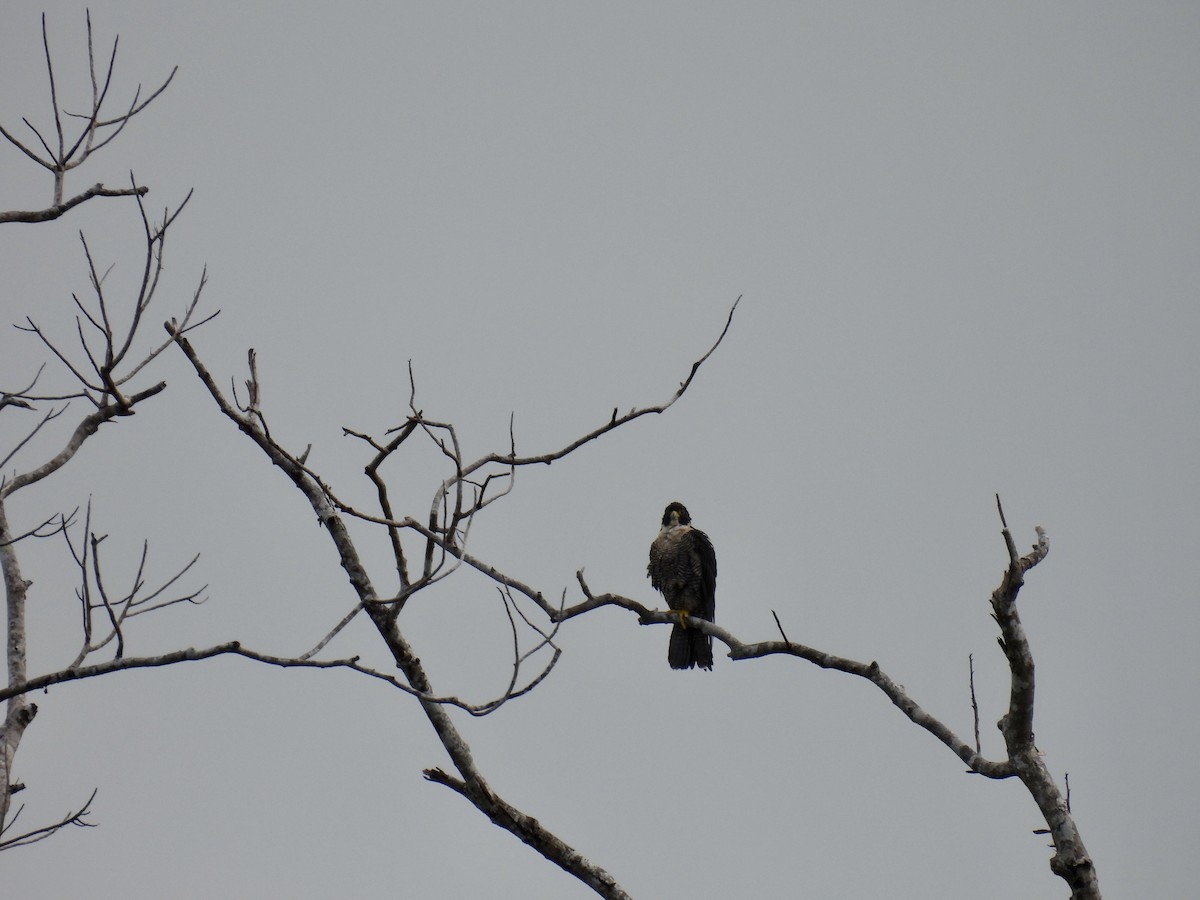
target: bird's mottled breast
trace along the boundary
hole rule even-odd
[[[685,552],[685,540],[692,530],[691,526],[669,526],[662,529],[651,545],[649,572],[657,588],[663,583],[691,574],[691,554]]]

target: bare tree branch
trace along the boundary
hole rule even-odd
[[[728,657],[735,661],[755,659],[773,655],[785,655],[797,657],[825,669],[832,669],[863,678],[878,687],[898,709],[916,724],[929,732],[958,756],[972,771],[990,778],[1011,778],[1015,773],[1007,762],[987,760],[940,721],[927,712],[874,661],[867,663],[842,657],[786,639],[782,641],[743,642],[725,629],[695,616],[689,616],[688,627],[695,627],[723,642],[729,649]],[[542,607],[557,622],[578,616],[604,606],[617,606],[635,613],[642,625],[674,625],[678,623],[678,615],[671,611],[653,610],[634,600],[615,594],[593,595],[580,571],[577,576],[585,597],[584,601],[560,611]]]
[[[39,524],[18,535],[17,534],[4,543],[15,544],[27,538],[45,538],[61,532],[73,521],[74,513],[67,515],[56,513]],[[50,531],[43,530],[53,525]]]
[[[736,301],[715,344],[697,361],[672,397],[665,403],[620,415],[559,450],[536,457],[517,457],[511,427],[509,454],[489,454],[466,467],[455,426],[428,418],[415,404],[415,381],[410,399],[411,416],[386,443],[345,428],[344,433],[364,441],[376,453],[364,471],[375,487],[382,516],[364,513],[337,498],[332,489],[306,464],[307,450],[299,456],[286,450],[270,435],[262,405],[262,388],[254,352],[248,353],[247,405],[225,396],[180,328],[168,321],[165,326],[216,403],[219,410],[262,450],[306,498],[333,543],[359,602],[309,655],[319,651],[360,609],[365,610],[412,690],[458,773],[450,776],[440,769],[429,769],[426,776],[459,792],[492,820],[606,897],[627,896],[610,874],[584,858],[534,820],[496,795],[477,767],[467,743],[444,710],[449,701],[435,695],[423,667],[399,626],[399,611],[409,596],[446,576],[464,561],[501,584],[513,647],[513,673],[497,701],[467,710],[482,716],[541,683],[561,655],[553,640],[555,630],[541,631],[519,610],[509,591],[515,590],[551,610],[539,593],[469,555],[465,550],[474,516],[496,498],[509,492],[515,467],[556,461],[595,439],[645,414],[665,411],[685,393],[699,369],[726,336],[736,306]],[[452,473],[439,484],[426,515],[396,518],[379,467],[417,432],[425,436],[452,465]],[[399,584],[398,595],[381,599],[361,561],[343,516],[387,528]],[[426,543],[420,578],[410,579],[401,535],[404,530],[414,530]],[[522,665],[545,646],[553,649],[552,658],[526,686],[518,689]],[[540,635],[531,649],[522,650],[517,619]],[[489,491],[496,478],[504,479],[500,492]],[[502,468],[500,473],[480,472],[491,463]]]
[[[609,873],[587,860],[579,852],[543,827],[539,821],[529,816],[489,791],[450,775],[438,767],[425,770],[424,775],[427,780],[447,787],[464,797],[495,824],[514,834],[526,844],[546,858],[591,887],[597,894],[610,900],[633,900]]]
[[[95,823],[90,823],[85,820],[98,791],[94,790],[85,804],[75,812],[69,813],[59,822],[30,831],[15,837],[0,840],[0,851],[26,845],[32,844],[51,836],[63,828],[73,825],[80,827],[95,827]],[[21,810],[19,809],[6,826],[0,828],[0,837],[16,823]]]
[[[87,14],[87,48],[92,95],[92,109],[86,114],[70,114],[60,107],[54,66],[44,13],[42,19],[42,35],[56,139],[54,149],[27,117],[23,120],[41,144],[44,156],[33,150],[0,123],[0,135],[30,159],[52,173],[54,179],[53,200],[46,210],[0,213],[0,222],[39,222],[53,220],[80,203],[97,196],[142,196],[148,189],[135,184],[131,189],[112,191],[98,184],[68,201],[63,200],[65,174],[84,163],[90,156],[113,140],[130,121],[166,90],[179,68],[175,67],[162,84],[144,100],[140,100],[141,86],[137,89],[132,101],[123,113],[108,119],[101,116],[113,75],[119,38],[114,39],[104,80],[98,78],[91,21]],[[63,121],[64,115],[84,121],[79,133],[68,146]]]
[[[973,654],[969,654],[969,679],[970,697],[973,715],[975,747],[976,752],[981,752],[979,709],[976,697],[973,662]]]
[[[14,447],[0,462],[0,468],[7,467],[8,463],[36,436],[45,425],[57,418],[65,412],[66,405],[57,409],[51,408],[41,419]],[[24,401],[13,401],[12,405],[18,405],[33,410],[33,406]],[[0,491],[2,491],[6,480],[0,476]]]
[[[352,609],[311,649],[300,655],[297,659],[308,660],[317,654],[359,614],[364,608],[361,603],[356,603]]]
[[[63,535],[67,548],[80,572],[76,594],[81,604],[83,637],[79,651],[68,668],[77,668],[92,654],[116,641],[115,657],[120,660],[125,654],[125,624],[128,619],[181,603],[200,604],[205,601],[200,596],[208,585],[164,600],[163,594],[179,581],[198,561],[199,553],[154,589],[145,592],[145,573],[149,552],[149,542],[145,540],[136,572],[129,587],[120,596],[110,596],[100,557],[100,548],[107,535],[97,535],[91,528],[92,512],[89,499],[83,525],[83,535],[78,547],[72,540],[68,523],[64,520],[58,529]],[[98,637],[95,619],[100,613],[108,629]]]
[[[474,716],[486,716],[508,700],[528,693],[542,678],[534,679],[526,686],[504,697],[480,703],[472,703],[457,696],[420,692],[400,678],[361,663],[357,656],[334,659],[314,659],[297,656],[270,654],[244,647],[239,641],[230,641],[202,649],[188,648],[150,656],[125,656],[87,665],[74,666],[41,675],[0,688],[0,702],[17,698],[57,685],[136,669],[159,668],[189,662],[197,662],[224,656],[234,656],[281,668],[300,668],[350,671],[382,682],[415,698],[425,704],[458,708]]]
[[[1048,538],[1043,528],[1036,526],[1037,542],[1027,554],[1020,557],[1006,522],[998,495],[997,505],[1003,527],[1002,533],[1009,556],[1009,565],[998,588],[992,594],[991,605],[1001,633],[998,640],[1009,664],[1011,679],[1009,708],[998,724],[1004,738],[1010,761],[1016,774],[1032,795],[1048,825],[1055,850],[1051,863],[1052,872],[1065,880],[1071,889],[1073,900],[1099,900],[1100,892],[1095,868],[1070,813],[1069,805],[1056,784],[1034,742],[1033,722],[1035,685],[1033,656],[1017,610],[1016,601],[1027,571],[1043,560],[1049,552]]]
[[[465,467],[463,475],[468,476],[489,463],[500,463],[507,466],[523,466],[539,464],[549,464],[570,454],[580,447],[642,416],[663,413],[676,403],[689,388],[700,368],[722,343],[727,334],[737,307],[743,297],[739,296],[730,308],[724,327],[715,342],[700,358],[693,362],[688,375],[669,399],[661,404],[633,409],[621,416],[615,408],[610,421],[557,450],[535,456],[519,457],[513,452],[507,455],[490,454],[479,459]]]
[[[61,451],[42,465],[34,469],[16,476],[0,487],[0,497],[5,497],[52,474],[73,458],[85,441],[97,431],[101,425],[120,415],[128,415],[136,404],[163,391],[167,385],[164,381],[127,397],[127,408],[123,409],[115,404],[111,404],[98,409],[82,419]]]
[[[148,189],[131,176],[129,188],[111,189],[99,183],[64,201],[64,176],[109,142],[170,83],[175,71],[144,101],[140,87],[123,113],[107,118],[102,114],[113,77],[118,43],[115,39],[103,76],[97,67],[90,14],[87,18],[87,50],[92,96],[90,111],[78,116],[62,110],[46,21],[42,16],[42,38],[54,128],[49,141],[28,118],[22,119],[40,144],[41,152],[0,125],[0,135],[31,160],[51,172],[54,180],[51,204],[43,210],[0,211],[0,222],[34,223],[54,220],[94,197],[133,197],[138,205],[145,241],[141,284],[125,323],[104,290],[104,280],[84,236],[80,235],[94,299],[94,308],[73,296],[78,312],[74,327],[80,350],[66,353],[30,318],[26,327],[65,368],[78,387],[72,393],[33,394],[46,364],[21,391],[0,394],[0,411],[9,407],[37,410],[39,403],[84,398],[96,408],[77,422],[60,451],[21,472],[0,477],[0,563],[5,581],[7,664],[6,711],[0,727],[0,826],[10,827],[12,765],[25,730],[38,711],[27,699],[26,610],[30,582],[23,577],[15,547],[20,540],[62,532],[83,577],[79,592],[82,609],[83,649],[75,664],[110,642],[115,642],[117,663],[125,663],[126,625],[128,618],[182,602],[196,602],[198,592],[169,598],[163,596],[196,559],[163,584],[147,593],[143,578],[148,549],[146,545],[130,590],[112,593],[97,555],[103,538],[90,532],[90,509],[79,552],[72,546],[69,531],[75,514],[52,516],[18,534],[9,526],[7,497],[42,481],[71,461],[100,426],[116,417],[133,415],[137,404],[165,390],[163,381],[137,391],[124,387],[173,342],[168,339],[138,357],[132,352],[144,313],[158,289],[167,231],[187,202],[164,212],[161,223],[151,224],[142,200]],[[5,470],[43,428],[63,415],[67,406],[51,406],[0,461]],[[84,808],[58,823],[0,843],[0,850],[44,839],[68,824],[82,824],[92,799]],[[198,326],[192,317],[204,285],[204,276],[184,313],[181,332]],[[78,132],[69,139],[63,115],[84,120]],[[93,614],[103,615],[107,633],[97,642]],[[73,680],[83,668],[73,668],[58,680]]]
[[[1011,676],[1010,707],[998,723],[1008,751],[1004,760],[988,760],[980,754],[976,716],[976,747],[971,746],[923,708],[874,661],[866,663],[841,657],[788,640],[776,615],[776,623],[784,641],[743,642],[723,628],[691,615],[688,627],[696,627],[728,646],[730,660],[739,661],[780,654],[798,657],[820,667],[835,670],[866,679],[880,689],[896,707],[914,723],[930,733],[959,757],[973,773],[996,779],[1018,778],[1034,798],[1046,821],[1056,852],[1050,863],[1052,871],[1071,886],[1073,900],[1100,900],[1096,873],[1066,803],[1033,742],[1034,661],[1015,605],[1026,572],[1046,557],[1049,549],[1047,534],[1039,525],[1035,530],[1039,540],[1028,554],[1020,557],[1006,523],[1002,531],[1010,563],[991,599],[994,617],[1002,630],[998,640],[1008,660]],[[594,595],[579,571],[577,577],[585,600],[561,610],[555,610],[537,593],[525,592],[553,621],[560,622],[605,606],[617,606],[635,613],[642,625],[674,625],[678,620],[675,612],[653,610],[634,600],[613,593]]]
[[[37,223],[55,220],[83,202],[97,196],[108,197],[142,196],[148,192],[148,188],[141,186],[126,188],[106,188],[102,183],[97,183],[79,194],[67,200],[42,210],[28,210],[0,211],[0,224],[17,222],[24,223]]]
[[[701,367],[725,339],[741,296],[731,307],[718,338],[707,351],[692,364],[688,374],[671,398],[662,404],[633,409],[622,417],[615,412],[609,422],[557,450],[531,457],[517,457],[511,418],[509,454],[489,454],[465,466],[455,430],[451,424],[429,420],[415,404],[416,388],[410,361],[410,417],[386,445],[363,433],[344,428],[344,433],[362,440],[377,452],[365,470],[377,490],[382,516],[372,515],[342,500],[315,472],[301,465],[302,470],[320,486],[328,502],[342,514],[387,528],[400,582],[400,592],[390,600],[393,616],[398,615],[408,597],[449,573],[445,568],[447,556],[463,561],[502,584],[534,599],[545,609],[552,609],[538,592],[470,555],[465,549],[466,537],[473,516],[511,491],[517,466],[552,463],[620,426],[647,414],[664,412],[683,396]],[[412,517],[396,518],[379,467],[419,429],[454,466],[454,471],[435,491],[424,523]],[[405,529],[417,532],[425,541],[422,575],[415,583],[410,580],[400,534]],[[480,482],[471,478],[492,463],[502,468],[498,473],[485,474]],[[503,489],[489,494],[489,487],[496,477],[506,479]],[[463,485],[472,485],[476,495],[469,504],[464,500]],[[258,392],[256,372],[246,386]]]

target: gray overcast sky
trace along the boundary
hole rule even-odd
[[[1020,599],[1038,665],[1037,741],[1056,777],[1070,772],[1074,811],[1108,896],[1185,897],[1198,825],[1195,548],[1200,544],[1197,401],[1200,9],[1192,3],[857,3],[181,4],[92,3],[99,42],[121,33],[116,97],[180,71],[170,90],[67,187],[140,179],[160,207],[197,190],[174,233],[156,322],[178,312],[207,262],[206,309],[223,311],[194,341],[221,383],[243,378],[246,347],[256,347],[273,431],[355,500],[369,501],[362,449],[341,436],[342,425],[379,434],[405,417],[410,358],[426,414],[459,424],[468,457],[506,448],[510,412],[521,451],[549,451],[626,407],[665,400],[744,294],[730,334],[681,403],[549,468],[526,472],[471,533],[475,553],[554,596],[585,566],[591,586],[651,601],[644,555],[666,501],[682,499],[718,549],[718,621],[747,641],[775,637],[774,609],[793,640],[879,664],[961,735],[971,731],[966,658],[974,653],[986,752],[995,757],[1008,682],[986,602],[1006,563],[993,497],[999,491],[1020,546],[1044,524],[1053,548]],[[1018,783],[984,782],[865,683],[794,661],[718,662],[713,674],[668,670],[665,632],[611,609],[571,622],[561,635],[565,656],[547,684],[492,717],[461,723],[493,785],[644,898],[757,896],[1063,898],[1033,804]],[[65,813],[98,787],[94,828],[3,855],[5,897],[588,897],[592,894],[419,773],[446,760],[415,705],[385,687],[341,674],[274,671],[237,660],[116,676],[50,690],[17,756],[29,827]],[[18,525],[91,499],[115,577],[131,573],[143,536],[160,575],[202,552],[193,584],[209,582],[209,602],[137,623],[131,653],[239,639],[263,652],[302,652],[351,606],[351,593],[303,498],[208,403],[179,357],[158,367],[171,388],[132,419],[107,428],[51,484],[20,496]],[[71,336],[71,293],[87,290],[79,228],[120,287],[138,278],[136,221],[128,204],[92,201],[55,224],[5,227],[0,247],[0,312]],[[463,571],[406,609],[409,633],[441,689],[482,700],[508,678],[503,612],[490,583]],[[29,548],[31,671],[63,667],[76,649],[77,612],[60,546]],[[37,9],[11,3],[0,16],[0,120],[48,122]],[[83,106],[84,4],[58,1],[48,15],[65,103]],[[12,149],[0,149],[0,209],[46,206],[50,179]],[[405,512],[426,509],[440,471],[430,453],[413,453],[395,487]],[[0,334],[3,387],[12,391],[40,362],[35,344],[11,328]],[[382,660],[365,624],[339,636],[331,652]],[[386,546],[363,538],[385,584]]]

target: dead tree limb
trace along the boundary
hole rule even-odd
[[[1040,526],[1036,528],[1037,542],[1025,556],[1019,555],[1001,510],[1004,540],[1010,563],[991,599],[992,610],[1001,632],[998,641],[1008,661],[1011,678],[1009,708],[997,724],[1003,736],[1007,752],[1004,759],[986,759],[981,753],[977,742],[974,747],[920,705],[874,661],[862,663],[789,640],[745,642],[723,628],[694,616],[689,618],[689,627],[696,627],[725,644],[732,661],[743,661],[775,655],[793,656],[823,668],[836,670],[867,680],[881,690],[898,710],[952,751],[973,773],[994,779],[1018,778],[1032,795],[1045,819],[1056,852],[1050,862],[1052,872],[1065,880],[1071,888],[1073,900],[1101,900],[1094,865],[1085,848],[1068,805],[1033,742],[1034,660],[1015,605],[1026,572],[1044,559],[1049,550],[1048,536]],[[561,622],[606,606],[616,606],[634,612],[642,625],[673,625],[678,621],[676,613],[649,608],[635,600],[611,593],[593,594],[580,571],[577,575],[584,600],[559,610],[534,591],[526,593],[552,621]],[[782,627],[776,616],[776,624],[782,636]]]
[[[468,710],[481,716],[538,685],[549,673],[560,655],[553,642],[556,625],[548,630],[535,625],[515,603],[514,594],[535,597],[542,606],[541,594],[467,553],[473,517],[510,491],[516,468],[551,463],[641,416],[666,411],[686,392],[700,368],[726,336],[737,305],[735,301],[718,339],[692,366],[685,380],[666,402],[620,414],[557,450],[534,456],[518,456],[510,427],[510,452],[489,454],[466,463],[455,426],[426,416],[415,404],[415,379],[410,397],[410,417],[384,441],[347,428],[343,432],[366,443],[375,452],[364,471],[376,490],[380,514],[361,511],[343,500],[307,463],[307,451],[296,455],[274,439],[267,424],[256,355],[250,350],[246,405],[225,395],[182,330],[173,321],[164,325],[225,417],[250,439],[304,496],[333,543],[346,576],[357,597],[357,604],[309,655],[316,652],[360,610],[367,615],[390,652],[406,686],[415,697],[452,763],[454,775],[436,767],[425,770],[425,778],[455,790],[492,821],[606,898],[627,898],[627,894],[607,871],[591,862],[535,820],[498,795],[483,776],[465,738],[447,713],[447,698],[438,697],[418,656],[399,624],[406,599],[446,577],[464,562],[485,573],[500,585],[513,644],[514,672],[498,699]],[[395,515],[381,468],[415,435],[421,435],[438,449],[450,467],[450,473],[436,488],[427,511],[401,518]],[[349,527],[350,522],[368,523],[387,529],[399,588],[391,597],[378,592],[360,557]],[[525,686],[520,686],[520,665],[544,647],[553,649],[552,659]],[[532,649],[523,649],[518,634],[522,625],[537,634]],[[406,532],[424,545],[416,556],[403,549]],[[418,572],[409,571],[409,559],[422,559]]]
[[[39,144],[40,150],[31,149],[32,142],[21,140],[0,122],[0,135],[33,162],[51,172],[53,179],[53,199],[45,210],[0,212],[0,223],[11,222],[37,223],[56,219],[77,205],[96,196],[114,197],[145,194],[148,188],[134,184],[130,189],[108,189],[98,184],[68,200],[63,199],[66,173],[86,162],[89,157],[115,139],[130,121],[166,90],[178,70],[177,66],[158,87],[143,100],[140,85],[124,111],[106,119],[103,114],[115,67],[119,37],[114,38],[107,65],[101,75],[95,56],[90,11],[87,15],[87,48],[92,94],[90,109],[85,113],[70,113],[59,105],[54,63],[44,13],[42,17],[42,40],[50,93],[55,136],[48,140],[27,117],[22,120]],[[83,120],[74,138],[68,138],[64,117]]]
[[[38,710],[27,698],[30,683],[26,650],[26,607],[31,583],[23,574],[18,553],[19,541],[62,532],[69,540],[75,513],[51,515],[32,528],[11,526],[9,497],[18,492],[38,485],[67,465],[105,424],[134,414],[140,404],[165,390],[164,381],[137,388],[133,382],[172,342],[167,339],[154,348],[134,349],[144,315],[157,293],[167,233],[188,199],[155,222],[142,202],[148,189],[130,175],[130,187],[113,189],[98,183],[71,198],[64,199],[65,176],[118,136],[128,123],[167,88],[175,72],[146,97],[139,88],[115,116],[105,112],[115,66],[118,41],[114,40],[106,65],[97,65],[90,14],[87,19],[87,48],[92,100],[86,112],[73,113],[60,106],[56,73],[45,16],[42,20],[42,42],[49,85],[53,130],[38,127],[26,117],[23,121],[36,140],[22,139],[0,123],[0,135],[27,158],[53,174],[53,194],[47,209],[0,212],[0,222],[36,223],[57,219],[93,197],[134,197],[142,224],[144,241],[141,284],[131,302],[113,303],[84,235],[80,235],[91,288],[91,299],[72,298],[78,312],[73,325],[79,348],[69,351],[45,328],[28,317],[24,327],[64,369],[71,388],[49,392],[37,390],[46,364],[18,391],[0,391],[0,411],[25,410],[40,412],[38,420],[0,451],[0,546],[0,563],[5,585],[6,686],[0,694],[8,703],[0,730],[0,829],[9,829],[14,760],[25,731]],[[161,595],[176,579],[147,594],[143,589],[141,567],[130,591],[113,593],[98,564],[99,537],[86,528],[81,545],[89,549],[75,556],[83,574],[80,600],[84,605],[84,648],[74,666],[110,642],[115,644],[118,663],[127,651],[124,625],[129,617],[195,598],[195,594],[164,600]],[[34,437],[54,422],[71,428],[60,451],[34,462],[26,463]],[[84,808],[61,822],[0,842],[0,849],[28,844],[57,832],[67,824],[81,824],[91,799]],[[181,331],[197,327],[193,314],[204,286],[203,274],[182,319]],[[82,400],[92,407],[71,426],[65,417],[71,400]],[[111,629],[105,638],[93,644],[93,615],[102,613]],[[73,133],[67,119],[80,120]]]
[[[68,813],[65,817],[56,823],[38,828],[12,837],[3,837],[14,827],[21,810],[16,813],[5,827],[0,829],[0,851],[16,847],[29,845],[45,839],[69,826],[86,827],[95,827],[95,823],[86,822],[86,818],[97,793],[94,789],[87,800],[77,811]]]
[[[426,703],[458,708],[475,716],[487,715],[498,703],[474,704],[457,696],[421,693],[401,678],[362,664],[357,656],[333,659],[313,659],[296,656],[266,653],[243,646],[239,641],[230,641],[204,648],[188,648],[150,656],[123,656],[100,662],[66,668],[36,676],[0,688],[0,702],[21,698],[54,686],[137,669],[158,668],[228,656],[233,656],[280,668],[300,668],[350,671],[374,679]]]
[[[80,204],[94,197],[142,196],[148,192],[148,188],[141,186],[129,188],[106,188],[102,183],[98,183],[71,198],[53,206],[40,210],[24,210],[0,211],[0,224],[16,222],[27,223],[36,223],[55,220]]]
[[[418,697],[418,702],[457,772],[456,789],[490,819],[608,898],[622,898],[626,896],[613,877],[562,842],[547,841],[548,833],[535,819],[518,812],[494,792],[477,766],[467,741],[452,721],[444,704],[425,699],[434,692],[421,662],[387,606],[382,604],[344,521],[329,499],[325,489],[296,458],[273,440],[261,422],[261,413],[241,410],[224,396],[185,336],[168,324],[167,328],[224,415],[235,423],[299,489],[328,533],[350,583],[408,685]],[[252,396],[261,397],[256,381]]]
[[[1011,678],[1009,708],[998,724],[1005,741],[1010,764],[1037,804],[1048,826],[1055,850],[1051,863],[1052,872],[1065,880],[1071,889],[1073,900],[1099,900],[1100,892],[1094,864],[1087,851],[1070,811],[1069,804],[1055,782],[1034,742],[1033,724],[1035,684],[1033,655],[1017,610],[1016,598],[1024,582],[1025,573],[1044,559],[1049,550],[1048,538],[1040,525],[1036,530],[1038,540],[1029,553],[1019,556],[997,495],[997,503],[1003,527],[1002,531],[1009,557],[1009,566],[991,598],[993,614],[1000,628],[999,642],[1008,662]]]

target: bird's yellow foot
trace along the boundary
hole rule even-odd
[[[690,614],[688,610],[685,609],[673,610],[678,615],[680,627],[686,630],[688,628],[687,621]]]

